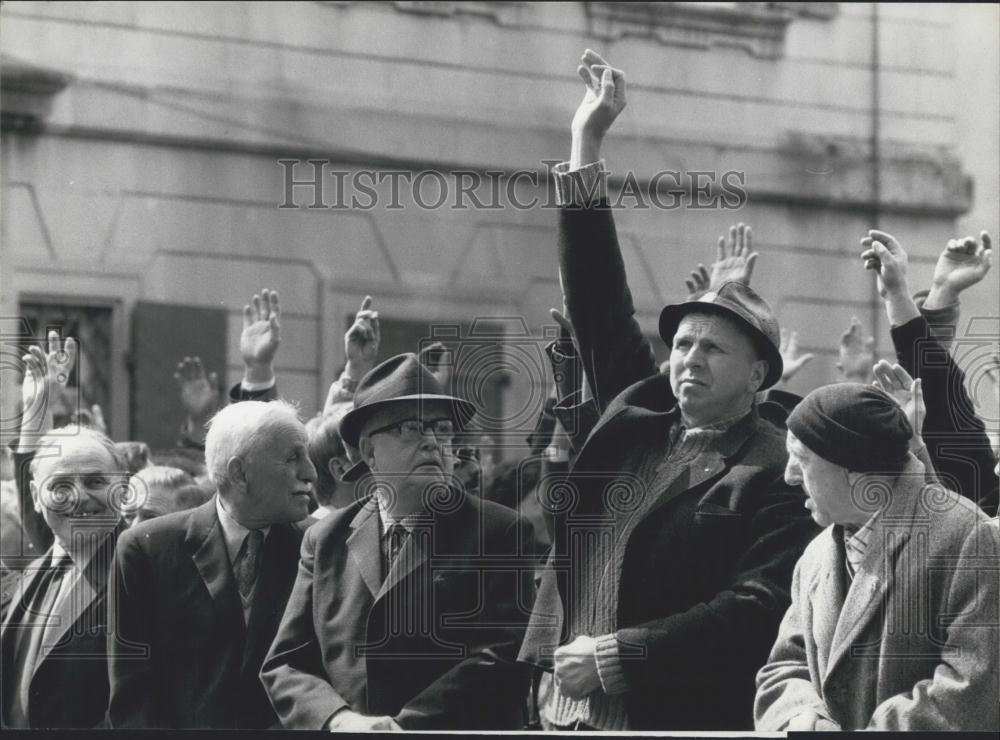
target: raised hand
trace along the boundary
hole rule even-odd
[[[843,333],[840,341],[839,360],[836,366],[840,370],[845,381],[868,383],[871,378],[870,374],[874,359],[874,337],[863,338],[861,322],[857,317],[852,317],[851,326]]]
[[[219,387],[217,373],[206,374],[199,357],[185,357],[177,366],[174,378],[178,383],[182,407],[190,419],[199,420],[205,419],[217,409],[219,404]]]
[[[264,382],[274,378],[273,361],[280,342],[280,309],[278,292],[264,288],[259,295],[255,293],[250,304],[245,305],[243,309],[243,328],[240,339],[240,349],[246,372],[245,380],[252,382]]]
[[[924,304],[926,308],[939,308],[955,302],[961,292],[981,281],[989,271],[992,251],[990,234],[982,230],[979,241],[970,236],[960,239],[949,240],[936,265],[929,294]]]
[[[783,362],[782,382],[787,382],[807,364],[814,359],[813,353],[799,354],[797,332],[781,328],[780,333],[780,342],[779,349]]]
[[[625,75],[623,71],[612,67],[594,51],[587,48],[576,71],[586,86],[584,97],[573,118],[571,129],[573,136],[573,150],[571,156],[571,169],[599,160],[600,145],[607,131],[626,105],[626,94]]]
[[[728,245],[724,236],[720,236],[718,241],[717,260],[712,266],[710,284],[711,288],[718,288],[724,283],[730,281],[737,281],[749,286],[751,277],[758,254],[751,249],[752,237],[751,228],[742,223],[730,227]]]
[[[25,374],[22,386],[22,409],[21,434],[44,434],[52,429],[52,408],[57,398],[66,387],[77,358],[78,347],[74,338],[68,338],[61,343],[58,330],[49,330],[47,338],[47,347],[45,352],[39,345],[31,345],[22,359],[25,364]]]
[[[913,430],[910,446],[911,452],[922,447],[922,426],[927,413],[923,397],[921,379],[914,380],[905,369],[898,364],[891,364],[885,360],[881,360],[873,366],[874,384],[893,398],[902,409]]]
[[[372,303],[372,297],[366,295],[352,325],[345,334],[344,339],[347,362],[348,376],[355,380],[360,380],[375,364],[378,354],[380,343],[380,332],[378,316],[378,312],[371,309]]]
[[[571,127],[572,131],[576,131],[600,138],[604,136],[614,121],[626,105],[625,73],[621,70],[614,68],[595,52],[587,48],[581,59],[581,63],[576,70],[586,86],[585,95],[574,116]]]
[[[697,269],[690,272],[690,277],[684,281],[688,291],[688,300],[692,300],[698,297],[707,291],[711,282],[709,273],[703,264],[698,264]]]
[[[921,315],[911,296],[907,282],[908,260],[907,254],[898,241],[889,233],[877,230],[870,230],[867,236],[860,241],[867,248],[860,254],[866,268],[875,271],[877,275],[877,289],[884,302],[891,326],[895,327],[900,326]]]
[[[875,270],[877,277],[878,291],[883,298],[896,294],[908,294],[907,280],[908,256],[896,238],[886,232],[871,229],[861,243],[865,248],[861,255],[867,269]]]

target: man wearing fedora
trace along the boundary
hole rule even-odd
[[[515,660],[533,604],[532,558],[518,556],[533,539],[530,525],[511,509],[467,495],[453,480],[452,443],[476,412],[469,402],[446,394],[432,373],[412,354],[402,354],[375,366],[357,385],[353,409],[342,418],[340,432],[345,443],[360,449],[365,468],[369,472],[353,504],[331,513],[307,531],[303,541],[299,573],[283,619],[260,675],[272,704],[284,727],[343,731],[513,729],[523,727],[528,675]]]
[[[784,482],[784,431],[762,417],[755,396],[782,377],[778,324],[769,306],[741,281],[714,286],[700,298],[663,309],[659,331],[671,350],[668,375],[659,373],[648,342],[637,324],[612,217],[605,200],[600,140],[624,105],[624,75],[588,50],[578,71],[587,83],[586,95],[574,118],[572,160],[554,169],[559,211],[559,263],[565,300],[599,418],[580,451],[567,479],[572,491],[558,503],[551,553],[520,658],[548,671],[538,692],[542,725],[548,729],[645,730],[752,730],[755,672],[765,660],[786,607],[792,568],[808,541],[819,532],[805,511],[803,491]],[[783,418],[778,408],[767,417]]]

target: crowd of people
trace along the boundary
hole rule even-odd
[[[4,728],[283,728],[341,731],[456,730],[1000,730],[1000,544],[997,454],[949,348],[957,329],[960,294],[983,280],[990,267],[990,235],[951,240],[939,256],[930,290],[912,293],[904,245],[881,229],[861,235],[859,269],[873,272],[891,330],[895,361],[878,360],[857,319],[840,339],[839,382],[797,396],[786,383],[813,358],[750,285],[758,255],[744,223],[720,237],[714,263],[690,272],[687,300],[663,308],[658,326],[670,358],[659,367],[635,314],[608,196],[602,142],[626,104],[625,74],[588,49],[578,68],[586,93],[572,120],[571,157],[552,171],[558,203],[558,266],[564,304],[551,312],[561,334],[546,349],[552,368],[549,397],[525,443],[530,455],[497,462],[470,401],[455,395],[445,347],[381,358],[378,312],[367,296],[344,337],[346,365],[314,417],[280,396],[274,367],[282,332],[279,295],[265,288],[244,307],[240,349],[245,375],[222,400],[217,377],[194,356],[181,359],[175,377],[186,419],[171,450],[108,438],[99,407],[63,415],[52,401],[66,390],[78,355],[76,342],[53,331],[26,354],[19,435],[4,449],[0,709]],[[988,377],[1000,388],[1000,357]]]

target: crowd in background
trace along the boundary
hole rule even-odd
[[[906,246],[881,229],[859,234],[858,281],[873,273],[887,316],[896,357],[879,359],[857,318],[839,337],[839,382],[799,397],[786,384],[815,356],[800,353],[793,315],[778,317],[751,286],[754,269],[769,269],[743,222],[718,239],[713,263],[690,271],[685,302],[664,308],[659,331],[672,354],[660,367],[637,324],[607,195],[601,142],[625,104],[625,75],[588,50],[578,70],[587,90],[573,121],[572,158],[555,169],[563,307],[551,311],[561,335],[545,349],[552,366],[548,397],[519,459],[501,459],[467,401],[452,395],[455,354],[441,344],[391,358],[381,357],[377,303],[366,297],[343,339],[347,362],[318,411],[283,400],[275,367],[284,329],[278,293],[265,288],[244,306],[240,350],[245,375],[223,396],[216,371],[196,357],[177,358],[176,391],[186,417],[173,449],[151,449],[141,440],[109,440],[100,407],[60,412],[78,354],[75,340],[53,331],[24,356],[20,433],[2,449],[2,719],[5,727],[272,727],[344,730],[454,729],[645,730],[998,729],[998,440],[990,437],[949,349],[958,333],[960,297],[990,272],[991,236],[955,238],[942,247],[930,287],[909,285]],[[1000,406],[1000,352],[987,370],[994,405]]]

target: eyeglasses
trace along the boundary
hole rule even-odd
[[[403,441],[416,441],[429,432],[433,434],[438,441],[450,444],[455,434],[454,422],[449,419],[438,419],[427,421],[423,421],[416,419],[407,419],[402,421],[372,430],[368,433],[371,435],[384,432],[392,432],[398,435]]]

